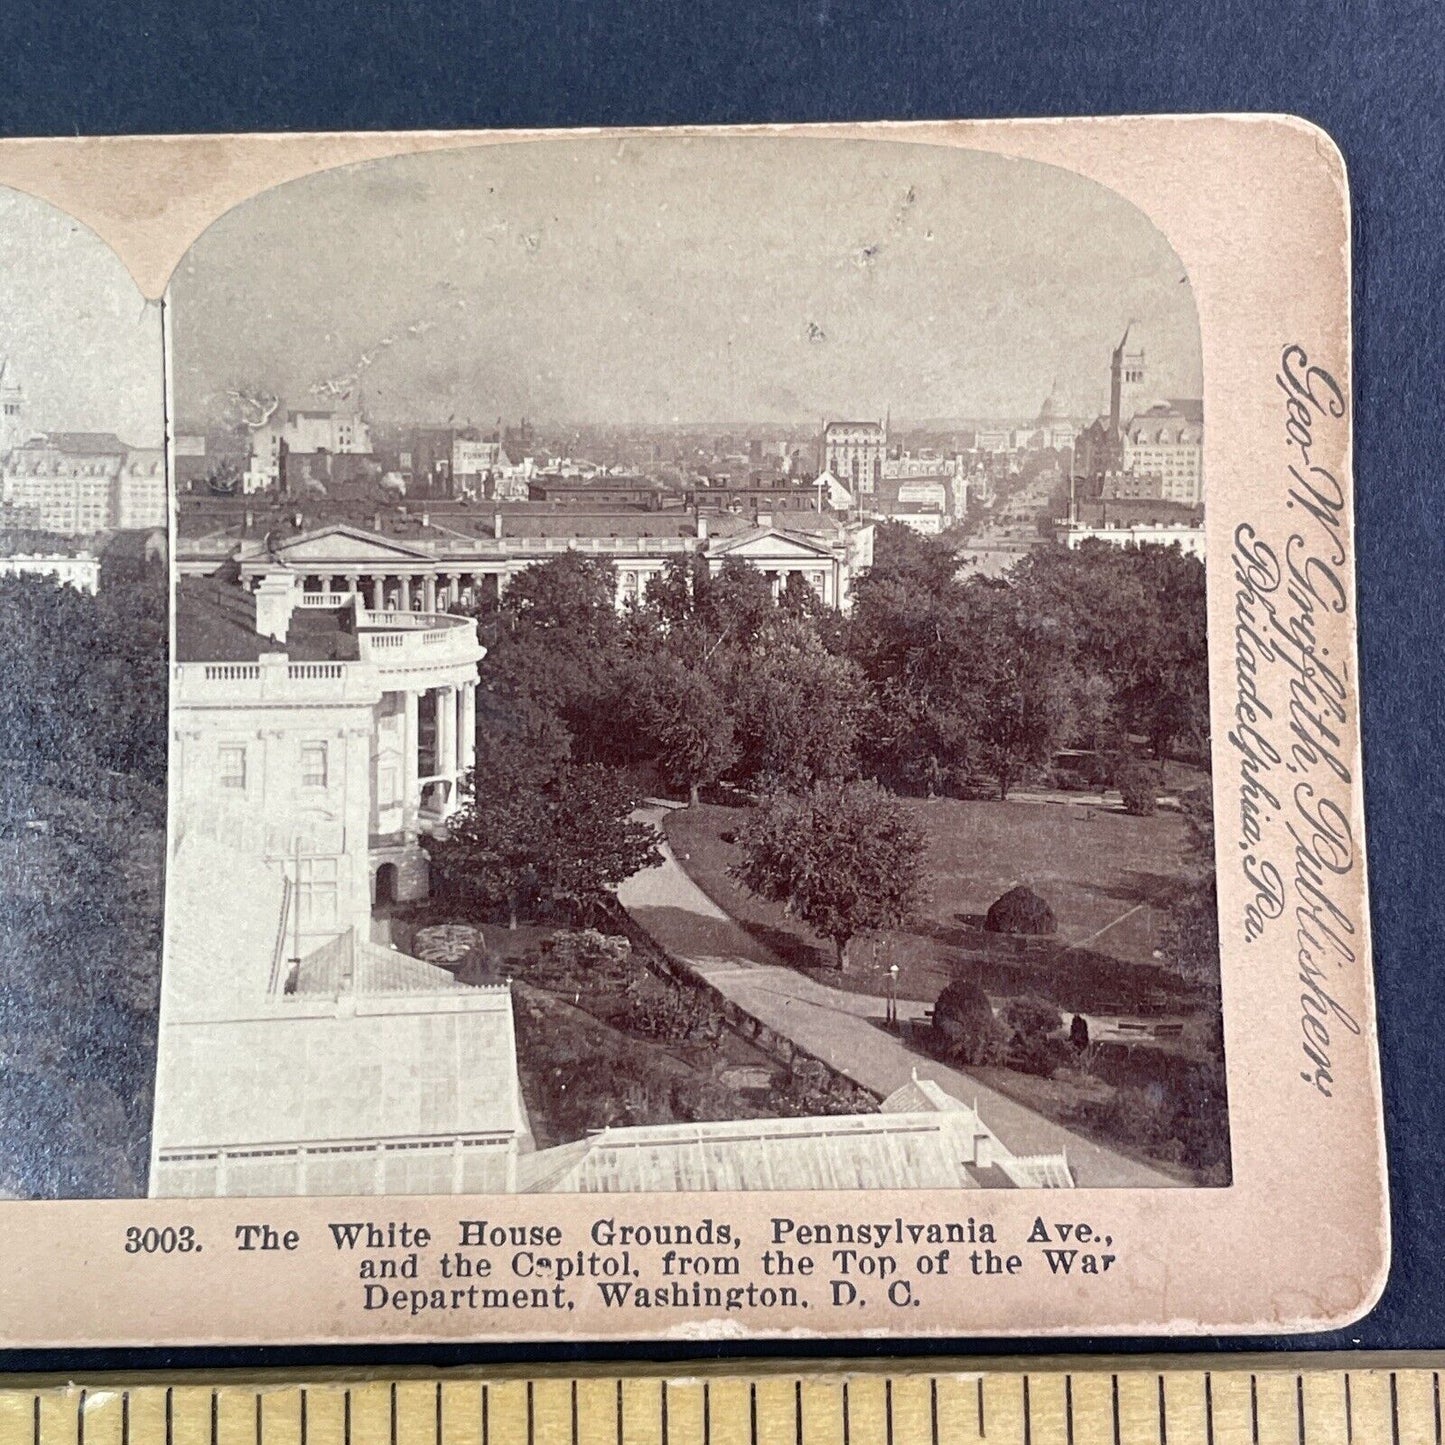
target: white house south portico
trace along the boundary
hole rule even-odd
[[[272,568],[250,591],[214,580],[183,579],[178,615],[173,759],[181,826],[199,817],[266,836],[335,840],[292,861],[292,873],[323,876],[327,886],[304,912],[306,938],[316,943],[368,913],[371,902],[423,896],[428,882],[418,835],[440,826],[459,804],[459,789],[473,766],[478,665],[483,655],[473,620],[441,613],[372,611],[357,594],[333,594],[325,606],[310,602],[293,572]]]

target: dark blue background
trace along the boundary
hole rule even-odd
[[[0,135],[891,119],[1210,111],[1293,111],[1329,129],[1348,159],[1354,199],[1358,537],[1370,865],[1391,1157],[1395,1261],[1384,1301],[1368,1319],[1341,1334],[1276,1341],[1188,1342],[1208,1351],[1260,1346],[1402,1348],[1445,1347],[1442,1181],[1445,1099],[1442,1083],[1441,846],[1440,641],[1445,355],[1445,6],[1437,0],[1222,0],[1034,0],[944,5],[915,0],[753,0],[694,4],[607,0],[416,3],[412,0],[197,0],[187,5],[11,0],[0,17]],[[162,1363],[447,1362],[488,1357],[481,1349],[104,1353],[0,1356],[8,1367],[65,1369]],[[1326,1196],[1332,1185],[1333,1141],[1322,1137],[1314,1176],[1299,1183]],[[673,1347],[631,1352],[660,1359],[686,1353]]]

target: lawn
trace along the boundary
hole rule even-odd
[[[745,809],[706,805],[669,813],[667,835],[680,862],[703,890],[741,924],[766,957],[791,965],[837,987],[876,994],[887,991],[889,964],[897,964],[899,997],[931,1002],[954,977],[972,975],[992,997],[1039,993],[1065,1010],[1122,1013],[1153,1004],[1183,1011],[1192,1004],[1191,994],[1154,956],[1167,922],[1167,905],[1182,876],[1185,821],[1173,811],[1137,818],[1087,802],[1062,804],[937,799],[904,801],[926,833],[933,898],[914,926],[857,944],[849,970],[841,976],[833,965],[831,949],[778,906],[751,897],[727,876],[738,850],[731,840],[746,817]],[[1044,896],[1060,923],[1056,946],[1026,956],[982,929],[983,916],[995,898],[1020,882]]]

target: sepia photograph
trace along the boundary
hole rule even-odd
[[[161,964],[167,754],[168,532],[161,307],[146,302],[115,252],[84,226],[39,199],[0,187],[0,576],[0,1110],[0,1196],[7,1198],[98,1198],[146,1194]]]
[[[1232,1179],[1216,900],[1205,573],[1204,366],[1192,278],[1146,214],[1104,184],[1038,161],[870,138],[644,135],[463,147],[340,167],[264,190],[211,223],[173,274],[166,306],[175,527],[165,960],[150,1154],[95,1191],[171,1197],[853,1190],[1225,1187]],[[15,432],[5,467],[7,526],[21,514],[35,441]],[[9,848],[55,848],[58,822],[16,813]],[[61,768],[52,812],[74,823]],[[132,746],[136,788],[160,783]],[[155,1037],[140,1009],[135,1049]]]

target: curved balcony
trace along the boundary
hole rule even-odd
[[[375,664],[386,672],[415,669],[460,666],[475,667],[486,650],[479,644],[475,620],[445,614],[360,609],[357,618],[357,634],[361,659]]]

